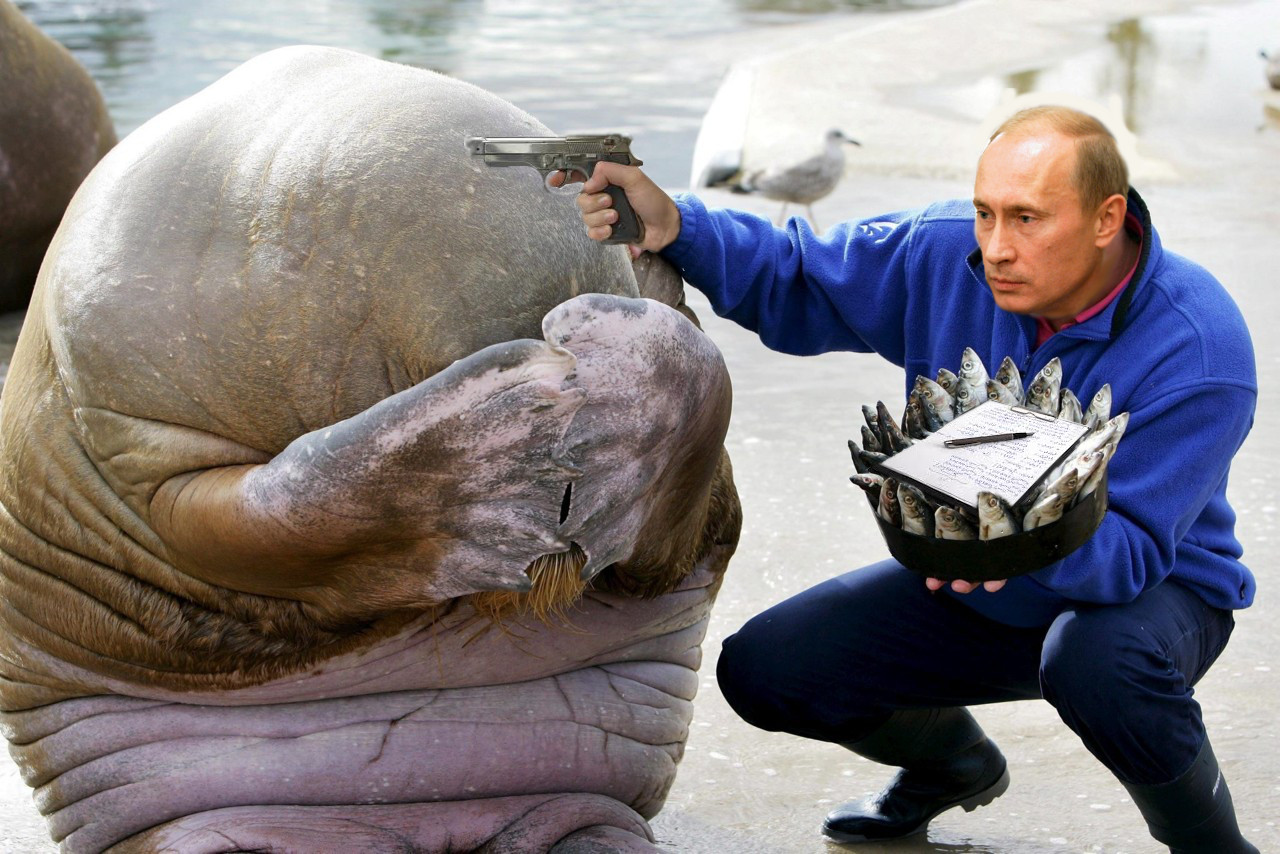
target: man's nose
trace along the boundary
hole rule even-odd
[[[987,246],[982,247],[984,258],[991,262],[996,263],[1013,260],[1014,256],[1013,246],[1006,236],[1006,230],[998,220],[988,232]]]

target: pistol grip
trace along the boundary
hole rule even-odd
[[[617,222],[613,225],[611,234],[602,242],[610,244],[640,244],[643,240],[645,231],[643,223],[635,213],[630,204],[623,188],[609,183],[605,188],[612,200],[612,205],[618,216]]]

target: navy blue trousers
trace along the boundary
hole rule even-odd
[[[724,642],[717,670],[720,690],[737,713],[754,727],[843,744],[855,743],[871,733],[895,710],[956,706],[1044,698],[1091,752],[1123,782],[1152,785],[1173,781],[1188,770],[1206,739],[1201,712],[1192,689],[1225,647],[1235,623],[1231,612],[1209,606],[1187,588],[1172,582],[1161,583],[1126,605],[1074,605],[1044,627],[1018,628],[992,621],[945,594],[928,592],[921,576],[889,560],[825,581],[757,615]]]

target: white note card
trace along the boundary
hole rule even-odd
[[[884,461],[880,467],[971,507],[975,507],[978,491],[995,492],[1015,505],[1076,443],[1088,430],[1087,425],[992,401],[987,401],[950,421],[937,431]],[[1019,439],[948,448],[944,444],[945,440],[1030,431],[1032,436]]]

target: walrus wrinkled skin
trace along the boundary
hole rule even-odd
[[[0,313],[26,308],[44,253],[73,194],[94,165],[118,141],[101,95],[89,74],[65,48],[39,30],[8,0],[0,0]]]
[[[550,131],[506,102],[460,81],[343,51],[296,47],[266,53],[131,133],[92,172],[67,213],[41,270],[0,409],[0,723],[54,839],[67,851],[655,851],[647,822],[661,807],[684,747],[709,609],[737,540],[741,515],[723,445],[732,394],[720,353],[693,322],[669,267],[649,266],[641,290],[625,250],[588,241],[572,200],[546,194],[534,169],[489,169],[466,154],[464,137],[549,135]],[[566,577],[570,591],[537,613],[523,604]]]

